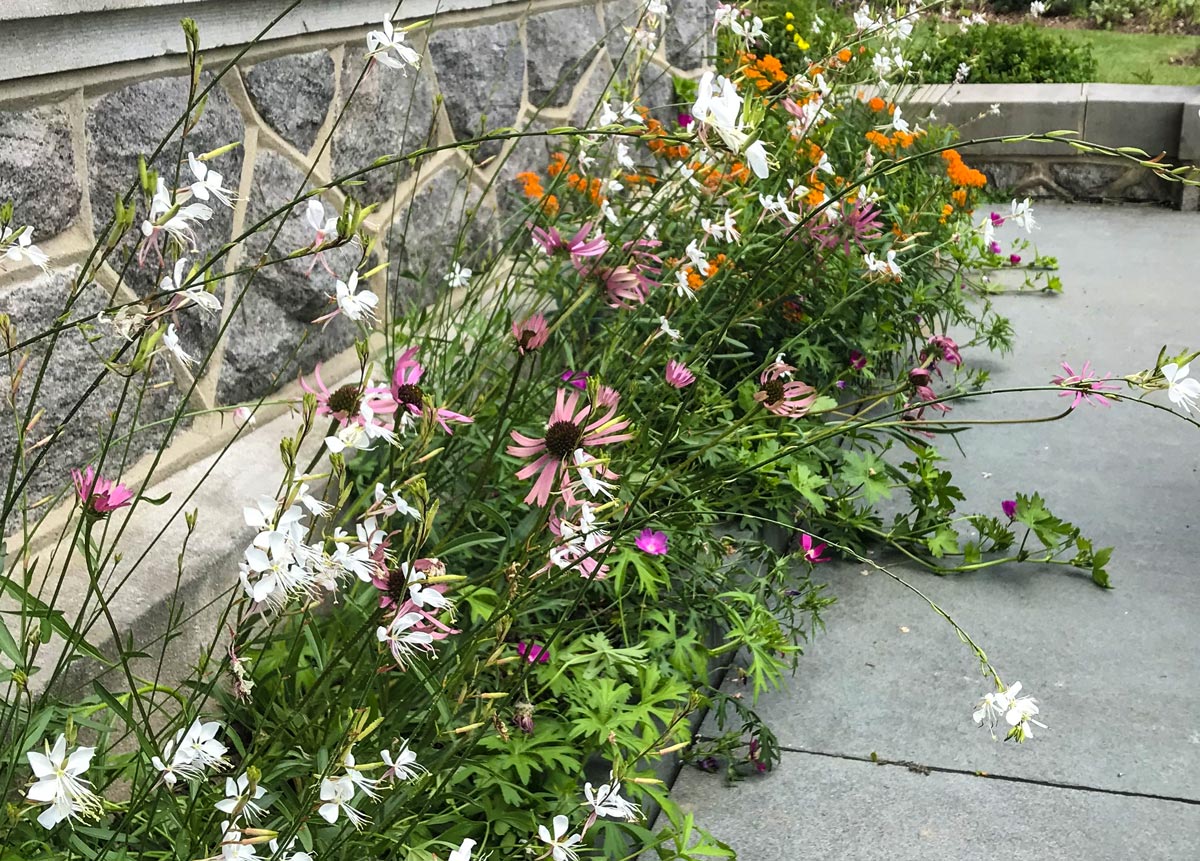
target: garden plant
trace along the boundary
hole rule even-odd
[[[945,576],[1019,562],[1057,565],[1083,589],[1109,587],[1109,549],[1031,491],[969,514],[939,449],[969,442],[965,403],[1002,396],[971,358],[1014,349],[1012,329],[990,304],[999,269],[1030,290],[1060,290],[1051,259],[1034,249],[1035,209],[1028,200],[989,205],[967,141],[898,104],[916,79],[908,39],[921,8],[863,6],[844,18],[809,4],[717,8],[714,71],[675,83],[677,105],[642,105],[633,86],[668,12],[652,0],[627,34],[626,62],[584,127],[486,130],[464,147],[503,142],[510,160],[549,140],[548,159],[519,164],[513,187],[525,202],[494,245],[473,241],[472,211],[445,241],[451,261],[444,272],[411,272],[388,260],[355,191],[368,173],[419,165],[440,147],[381,148],[372,168],[303,188],[228,244],[201,248],[195,229],[232,198],[221,167],[240,142],[198,153],[189,141],[211,87],[232,65],[204,68],[194,24],[183,22],[193,85],[173,135],[145,157],[47,332],[1,317],[7,410],[19,444],[5,478],[0,724],[0,859],[531,859],[732,857],[670,800],[661,766],[674,754],[733,778],[773,768],[780,755],[753,702],[785,681],[836,596],[820,584],[821,564],[836,557],[860,560],[921,595],[964,641],[964,665],[981,669],[980,697],[955,716],[1017,743],[1041,733],[1037,700],[939,606],[877,559],[907,559]],[[181,584],[189,567],[188,541],[206,530],[204,512],[152,493],[154,473],[128,483],[130,434],[159,434],[155,464],[191,410],[185,392],[167,423],[138,420],[161,362],[207,365],[180,337],[180,321],[243,302],[263,270],[302,258],[329,283],[328,307],[311,329],[348,321],[358,329],[359,371],[346,380],[306,372],[272,487],[228,504],[244,511],[243,553],[190,675],[166,678],[160,659],[169,641],[200,612],[180,589],[164,634],[145,641],[118,629],[109,608],[149,552],[176,559]],[[39,390],[56,337],[82,329],[96,345],[95,380],[120,379],[123,398],[91,451],[48,504],[27,487],[70,424],[71,412],[39,422]],[[1144,404],[1185,422],[1200,401],[1187,350],[1165,349],[1143,369],[1112,377],[1079,360],[1023,388],[1045,392],[1045,420],[1069,420],[1075,410]],[[362,47],[362,76],[402,76],[421,60],[401,29],[393,8]],[[74,306],[102,264],[157,284],[141,301],[86,314]],[[0,263],[53,266],[34,241],[37,215],[12,200],[0,213]],[[187,526],[183,546],[126,547],[124,530],[151,506],[169,507]],[[1111,154],[1183,182],[1187,171],[1050,132],[1037,138]],[[234,459],[264,400],[229,407],[234,432],[219,456]],[[69,613],[61,590],[68,569],[86,571],[87,593]],[[694,720],[712,707],[725,735],[693,745]],[[309,245],[283,248],[276,238],[294,220],[312,227]],[[36,553],[54,509],[69,511],[64,528]],[[721,692],[720,669],[732,661],[740,692]],[[225,269],[232,250],[256,248]]]

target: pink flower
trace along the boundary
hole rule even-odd
[[[697,377],[682,363],[670,359],[667,363],[665,371],[665,379],[667,383],[673,387],[680,389],[685,388],[693,383]]]
[[[1085,361],[1080,373],[1076,374],[1067,362],[1061,364],[1067,375],[1057,375],[1049,382],[1068,390],[1059,394],[1063,397],[1074,397],[1069,409],[1075,409],[1082,401],[1107,406],[1111,405],[1109,401],[1101,392],[1108,391],[1119,391],[1119,385],[1105,383],[1111,378],[1111,374],[1107,374],[1103,377],[1096,377],[1090,365],[1090,361]]]
[[[798,381],[785,381],[796,368],[778,361],[765,368],[760,377],[761,388],[753,397],[766,409],[773,414],[791,418],[798,418],[804,416],[817,398],[816,389]]]
[[[849,360],[850,367],[855,370],[862,370],[866,367],[867,361],[865,356],[857,350],[850,351]]]
[[[997,256],[1001,253],[1002,249],[1001,245],[997,241],[993,241],[989,244],[988,249],[990,253]]]
[[[248,425],[252,426],[256,424],[255,418],[250,408],[246,406],[242,406],[235,409],[232,414],[232,419],[235,425],[240,428]]]
[[[633,268],[622,264],[615,267],[597,267],[585,272],[581,270],[581,275],[591,275],[597,278],[608,294],[610,307],[629,309],[646,303],[647,287],[645,279]]]
[[[133,494],[123,485],[102,477],[97,474],[93,466],[88,465],[83,472],[75,468],[70,471],[80,501],[86,512],[96,516],[102,516],[112,511],[130,504]]]
[[[393,373],[390,394],[396,406],[408,415],[417,418],[423,416],[425,393],[419,384],[425,370],[414,358],[419,348],[413,346],[398,357]],[[447,434],[453,434],[448,422],[473,423],[474,419],[443,407],[433,409],[434,418]]]
[[[550,656],[549,649],[532,641],[528,643],[524,641],[520,641],[516,648],[518,654],[530,663],[539,663],[543,664],[548,663]]]
[[[922,361],[930,354],[937,359],[942,359],[954,366],[962,366],[962,361],[958,346],[954,340],[944,335],[936,335],[928,339],[926,351],[922,353]]]
[[[938,398],[937,394],[928,385],[917,385],[914,390],[921,401],[926,402],[934,409],[943,413],[947,413],[952,410],[947,404],[936,402]],[[921,404],[922,412],[925,404]]]
[[[679,113],[677,116],[677,124],[683,129],[687,129],[695,121],[691,114],[687,113]]]
[[[557,392],[556,403],[543,438],[532,438],[514,430],[510,434],[516,445],[509,445],[506,452],[512,456],[536,459],[518,471],[516,477],[523,480],[538,476],[524,501],[542,506],[546,505],[557,484],[560,488],[564,499],[569,505],[576,503],[570,487],[569,469],[579,469],[577,453],[592,447],[629,440],[634,435],[623,432],[630,423],[616,413],[618,398],[614,395],[601,418],[589,421],[593,408],[590,404],[578,409],[580,396],[560,388]],[[601,462],[585,458],[593,478],[615,477]]]
[[[932,375],[928,368],[923,366],[919,366],[911,369],[908,374],[909,382],[915,387],[928,386],[932,379]]]
[[[1005,218],[1001,216],[994,211],[990,213],[990,218],[991,222],[994,227],[998,227],[1002,226],[1005,222]]]
[[[587,387],[587,380],[590,375],[588,371],[577,371],[567,370],[562,373],[560,377],[563,381],[574,387],[585,391]]]
[[[609,244],[601,232],[597,232],[596,237],[589,240],[587,237],[594,225],[587,221],[568,242],[554,227],[545,228],[531,227],[531,234],[534,241],[546,254],[551,255],[564,250],[574,258],[596,257],[601,256],[608,250]]]
[[[548,330],[546,321],[542,313],[537,313],[520,323],[514,322],[512,326],[512,334],[517,343],[518,352],[522,355],[539,349],[546,344],[548,337]]]
[[[1014,266],[1018,265],[1022,261],[1020,255],[1014,254],[1010,254],[1009,258],[1010,264]]]
[[[814,544],[813,537],[806,533],[801,533],[800,538],[800,544],[803,551],[803,559],[811,564],[816,564],[830,561],[828,557],[822,555],[827,547],[827,543],[822,543]]]
[[[414,586],[419,590],[431,589],[444,596],[446,584],[437,584],[430,586],[419,585],[428,576],[436,576],[445,574],[445,566],[440,560],[421,558],[410,564],[400,565],[390,569],[385,566],[385,556],[381,551],[371,556],[376,563],[375,573],[371,576],[371,582],[381,593],[379,601],[379,608],[398,607],[413,601],[412,591]],[[386,542],[380,545],[379,551],[384,549]],[[437,602],[429,601],[430,606]]]
[[[316,396],[318,402],[317,415],[322,416],[330,416],[335,419],[344,427],[352,423],[363,425],[367,420],[362,411],[364,403],[368,406],[371,414],[390,413],[395,411],[396,405],[388,396],[388,390],[381,386],[362,386],[358,384],[346,384],[331,392],[322,381],[319,363],[312,373],[316,384],[310,385],[301,375],[299,382],[303,390]]]
[[[639,535],[635,541],[635,545],[646,554],[658,556],[666,555],[668,551],[668,538],[665,533],[646,528]]]
[[[1010,521],[1016,516],[1017,504],[1016,500],[1003,500],[1001,503],[1002,511],[1007,516]]]

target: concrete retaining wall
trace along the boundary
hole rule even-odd
[[[958,124],[964,139],[1070,130],[1081,140],[1110,147],[1133,146],[1173,164],[1200,163],[1200,87],[1093,84],[987,84],[931,85],[916,90],[906,101],[917,117],[932,111],[937,121]],[[1022,142],[985,144],[963,151],[975,154],[970,163],[988,176],[989,183],[1022,196],[1085,200],[1156,201],[1191,210],[1200,209],[1200,189],[1161,180],[1148,170],[1118,159],[1081,153],[1068,144]]]

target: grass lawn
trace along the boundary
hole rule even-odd
[[[1055,33],[1073,41],[1091,43],[1098,67],[1097,82],[1172,85],[1200,85],[1200,65],[1172,65],[1170,61],[1172,57],[1194,55],[1200,48],[1200,36],[1162,35],[1095,30],[1055,29]]]

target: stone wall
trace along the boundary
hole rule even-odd
[[[938,122],[957,124],[964,139],[1071,130],[1077,139],[1109,147],[1135,147],[1175,165],[1200,163],[1200,87],[1091,84],[963,84],[925,86],[910,95],[906,102],[917,117],[932,111]],[[1028,142],[990,143],[970,148],[969,162],[988,176],[989,185],[1022,196],[1099,201],[1159,202],[1190,210],[1200,209],[1200,188],[1162,180],[1151,171],[1125,160],[1082,152],[1065,141],[1061,143]]]
[[[365,25],[265,41],[241,57],[210,95],[202,120],[180,149],[177,137],[153,165],[163,176],[173,174],[180,155],[241,143],[210,163],[238,193],[234,208],[214,207],[214,217],[197,230],[198,260],[236,239],[300,192],[368,167],[382,155],[469,138],[484,128],[545,128],[586,122],[609,83],[628,62],[628,31],[642,15],[638,0],[577,3],[511,2],[437,16],[409,38],[423,55],[419,72],[366,67]],[[100,369],[96,353],[119,342],[114,335],[71,328],[55,339],[38,403],[45,406],[28,439],[56,439],[29,456],[27,490],[39,517],[67,485],[69,468],[89,462],[105,437],[114,438],[105,470],[135,486],[149,477],[148,496],[172,491],[172,502],[126,523],[120,551],[131,561],[152,545],[161,527],[179,533],[182,512],[201,504],[200,530],[207,538],[195,546],[183,576],[194,583],[190,602],[201,605],[234,586],[245,530],[239,511],[258,492],[273,493],[280,475],[276,444],[296,423],[283,415],[301,393],[295,381],[321,364],[327,382],[356,369],[352,329],[340,319],[321,329],[310,322],[329,309],[335,271],[345,279],[359,252],[348,247],[325,253],[329,269],[309,258],[286,260],[225,279],[216,292],[225,307],[220,315],[178,314],[177,325],[186,351],[213,357],[198,371],[160,356],[151,385],[142,392],[112,373],[76,408]],[[76,273],[113,214],[113,200],[136,179],[138,155],[148,156],[182,113],[188,91],[181,31],[165,55],[0,82],[0,200],[14,200],[17,224],[33,223],[36,241],[50,256],[51,273],[5,261],[0,268],[0,312],[11,316],[19,340],[51,328],[60,314]],[[380,238],[373,255],[389,265],[370,285],[381,297],[387,289],[402,306],[426,303],[439,289],[456,242],[470,250],[493,248],[517,214],[513,177],[521,170],[544,169],[551,146],[543,138],[445,152],[363,176],[359,182],[322,194],[329,216],[342,206],[345,192],[377,207],[367,225]],[[710,51],[711,0],[673,0],[655,56],[636,84],[641,101],[656,112],[674,112],[672,75],[695,75]],[[176,588],[175,543],[163,543],[162,559],[149,558],[111,606],[123,628],[162,613]],[[75,300],[69,319],[91,318],[108,305],[132,300],[155,288],[159,270],[153,258],[146,265],[106,266]],[[230,274],[258,259],[278,227],[272,259],[311,245],[314,234],[300,206],[221,259],[217,269]],[[256,430],[237,433],[226,407],[262,399]],[[22,411],[49,341],[35,343],[17,395]],[[207,50],[205,80],[236,57],[243,45]],[[14,454],[13,419],[0,421],[0,462],[6,469]],[[60,509],[32,546],[45,553],[63,515]],[[20,545],[16,515],[5,524],[11,550]],[[8,362],[0,364],[0,392],[11,387]],[[197,490],[196,481],[210,470],[214,488]],[[65,590],[66,608],[86,590]],[[132,426],[152,426],[121,441]],[[336,4],[317,4],[323,16]]]

